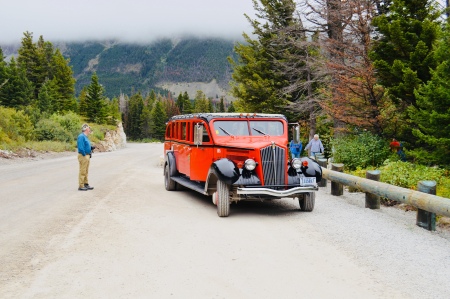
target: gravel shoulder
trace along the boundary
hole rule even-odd
[[[5,165],[19,164],[31,162],[36,161],[52,159],[64,157],[73,156],[77,151],[53,152],[44,152],[25,150],[18,153],[14,153],[7,151],[0,151],[0,166]]]

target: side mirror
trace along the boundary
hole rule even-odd
[[[300,129],[299,125],[297,125],[293,127],[292,130],[294,143],[298,144],[300,141]]]
[[[203,132],[204,130],[203,124],[199,123],[198,122],[195,126],[194,131],[194,144],[197,145],[202,145]]]

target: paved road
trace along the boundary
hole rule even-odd
[[[86,192],[77,191],[77,163],[76,156],[0,166],[0,298],[449,298],[450,242],[440,233],[431,233],[415,226],[414,214],[392,209],[373,211],[365,209],[362,194],[333,197],[326,188],[317,194],[316,207],[312,213],[298,212],[298,203],[290,199],[232,205],[230,217],[218,218],[215,207],[207,197],[188,191],[167,192],[163,185],[162,168],[159,164],[162,144],[128,144],[127,148],[115,152],[94,154],[90,170],[90,182],[96,189]]]

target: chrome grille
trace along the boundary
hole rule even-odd
[[[285,151],[284,149],[273,144],[273,145],[261,149],[261,155],[263,175],[265,185],[285,185],[285,169],[286,165],[285,160]]]

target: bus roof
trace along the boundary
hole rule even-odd
[[[208,122],[213,119],[234,118],[247,119],[270,118],[279,118],[287,121],[286,117],[281,114],[275,114],[253,113],[195,113],[193,114],[178,115],[171,117],[169,121],[175,120],[200,118]]]

